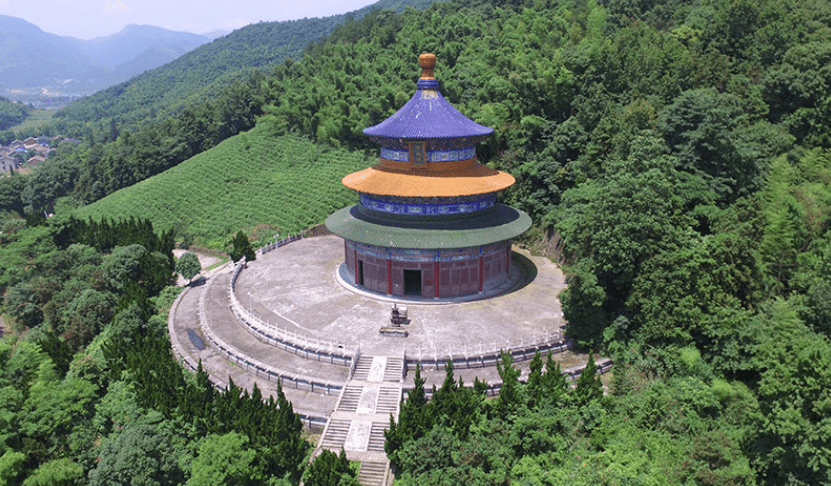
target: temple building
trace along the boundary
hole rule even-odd
[[[362,130],[380,147],[380,160],[376,165],[343,178],[343,184],[359,193],[359,203],[333,213],[326,220],[327,229],[345,240],[345,261],[340,271],[343,278],[357,287],[388,295],[444,299],[487,292],[506,282],[510,275],[512,239],[524,233],[532,224],[525,212],[496,202],[499,193],[515,183],[514,176],[481,165],[476,158],[476,145],[490,135],[493,130],[468,119],[443,98],[433,74],[437,57],[433,53],[419,56],[422,75],[417,82],[415,95],[392,116],[379,124]]]

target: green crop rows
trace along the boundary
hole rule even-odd
[[[135,216],[149,218],[158,230],[174,228],[179,239],[188,238],[196,245],[222,249],[235,231],[244,230],[264,245],[276,231],[285,236],[325,221],[327,214],[357,201],[357,196],[341,184],[341,177],[373,164],[373,157],[365,153],[323,147],[299,136],[274,136],[268,117],[250,131],[234,137],[209,150],[159,175],[117,192],[93,204],[79,209],[75,215],[80,218],[123,217]]]

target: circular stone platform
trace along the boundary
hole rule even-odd
[[[349,348],[359,347],[362,354],[386,356],[399,356],[405,352],[408,359],[429,358],[463,354],[475,354],[496,349],[510,349],[545,340],[552,342],[559,341],[564,323],[557,294],[566,287],[562,272],[546,258],[532,256],[521,250],[513,253],[514,271],[524,272],[522,281],[502,290],[501,294],[470,302],[451,302],[433,306],[431,302],[408,301],[366,292],[358,292],[338,282],[337,270],[343,261],[343,240],[335,236],[322,236],[298,241],[258,257],[239,276],[236,286],[236,295],[239,302],[261,319],[309,338],[340,343]],[[406,338],[380,335],[379,329],[390,325],[390,313],[393,302],[407,306],[411,324],[402,327],[410,334]]]

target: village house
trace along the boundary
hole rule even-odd
[[[0,157],[0,174],[10,174],[13,169],[19,168],[17,160],[9,156],[5,155]]]
[[[55,149],[42,145],[36,145],[33,150],[39,154],[45,157],[51,152],[53,152]]]
[[[35,155],[28,159],[26,163],[28,167],[33,167],[45,161],[46,157],[42,155]]]
[[[0,145],[0,157],[9,158],[4,167],[12,167],[16,169],[21,167],[21,163],[13,157],[16,154],[25,154],[28,152],[35,152],[32,157],[28,158],[26,165],[32,167],[45,161],[56,149],[49,146],[50,140],[61,140],[60,137],[48,137],[43,135],[38,137],[29,137],[23,141],[19,140],[14,140],[7,146]],[[62,142],[80,143],[80,140],[63,138]],[[9,172],[5,169],[1,172]]]

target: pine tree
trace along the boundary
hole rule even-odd
[[[445,366],[446,376],[441,386],[437,391],[434,385],[433,392],[432,407],[435,415],[439,422],[448,423],[451,419],[451,415],[454,413],[456,406],[455,400],[456,396],[456,385],[452,361],[448,360]]]
[[[527,404],[529,408],[533,408],[539,404],[543,391],[543,379],[542,370],[543,364],[539,350],[535,352],[533,359],[529,363],[529,372],[527,386],[528,396],[528,400]]]
[[[503,419],[516,412],[524,406],[519,379],[521,371],[513,366],[513,359],[511,353],[502,351],[501,362],[497,362],[497,370],[502,381],[502,385],[500,390],[499,399],[496,405],[498,413]]]
[[[303,476],[304,484],[308,486],[359,486],[355,472],[351,467],[344,450],[342,448],[339,455],[324,449],[321,453],[311,464],[307,469]]]
[[[425,381],[422,379],[420,363],[418,363],[415,372],[413,389],[408,394],[408,399],[401,402],[398,425],[390,415],[390,427],[385,433],[385,451],[394,468],[398,468],[400,464],[397,455],[401,448],[406,442],[423,437],[433,426],[434,414],[430,413],[431,405],[427,400],[424,390]]]
[[[578,379],[574,392],[575,401],[581,406],[585,405],[595,400],[601,400],[603,397],[603,385],[597,372],[597,368],[594,362],[592,354],[590,354],[585,368]]]
[[[556,404],[566,397],[570,388],[565,376],[563,374],[559,363],[554,358],[552,353],[549,353],[545,367],[546,369],[541,378],[542,393],[540,399],[543,403],[539,405],[548,404]]]

